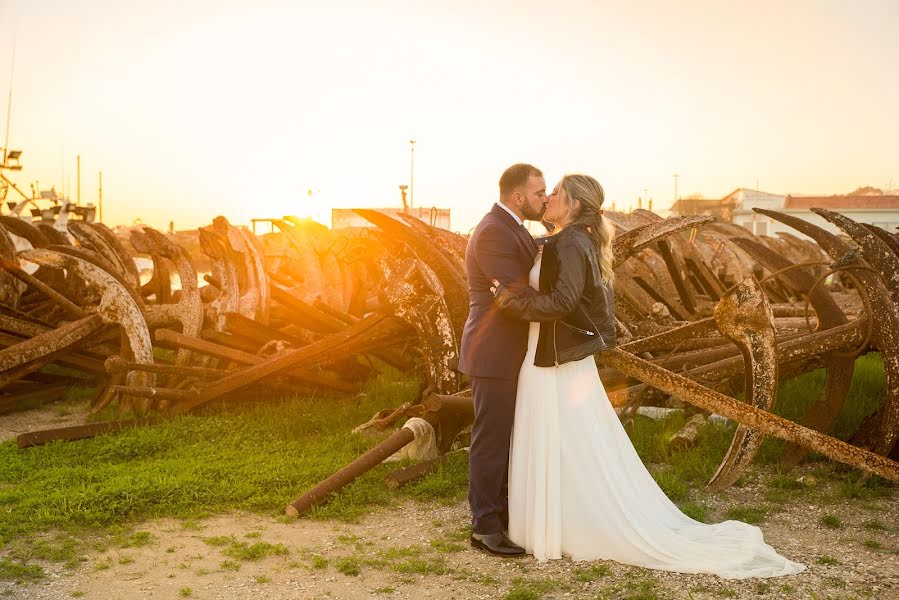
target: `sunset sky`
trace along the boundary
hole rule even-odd
[[[23,189],[34,181],[76,194],[75,155],[82,155],[81,201],[97,200],[97,171],[104,171],[104,222],[128,225],[136,218],[163,229],[173,219],[177,229],[196,228],[221,213],[236,223],[288,214],[311,215],[327,223],[330,207],[400,205],[398,186],[409,181],[409,139],[415,139],[415,204],[452,208],[454,229],[467,231],[495,200],[498,176],[509,163],[530,162],[545,170],[550,187],[564,171],[582,171],[596,176],[620,210],[648,190],[659,210],[673,203],[675,173],[679,174],[679,193],[720,197],[741,186],[777,193],[834,194],[867,185],[899,188],[899,7],[897,0],[751,2],[437,1],[100,1],[0,0],[0,135],[5,134],[8,89],[15,50],[9,147],[23,150],[24,171],[10,175]]]

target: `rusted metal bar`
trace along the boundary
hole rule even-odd
[[[218,331],[211,329],[203,329],[200,334],[201,339],[249,353],[255,353],[263,345],[259,341],[230,333],[226,333],[223,331]],[[224,316],[220,315],[221,320],[224,321]]]
[[[680,262],[673,252],[671,247],[667,240],[659,240],[656,245],[659,253],[663,259],[680,298],[682,304],[686,311],[692,314],[696,312],[696,301],[690,289],[688,288]]]
[[[657,241],[675,233],[715,221],[714,216],[690,215],[670,218],[656,223],[651,223],[636,227],[622,234],[618,235],[613,239],[614,263],[616,267],[644,248],[651,245]]]
[[[239,371],[225,377],[219,381],[201,389],[193,399],[179,404],[172,410],[177,415],[191,410],[225,393],[245,387],[264,377],[280,372],[344,346],[350,346],[349,342],[354,341],[354,350],[358,352],[367,351],[382,344],[384,336],[391,337],[396,330],[392,325],[392,318],[379,315],[373,315],[346,329],[305,347],[287,352],[275,358]]]
[[[154,418],[143,418],[131,420],[96,423],[43,430],[24,433],[17,436],[16,441],[20,449],[46,444],[55,441],[73,441],[90,438],[100,435],[138,427],[154,425],[160,423],[162,419]]]
[[[455,452],[441,455],[429,460],[421,462],[398,469],[388,474],[385,478],[385,482],[388,488],[395,489],[426,476],[438,470]],[[456,452],[463,452],[466,450],[459,450]]]
[[[163,400],[182,401],[190,398],[192,394],[188,391],[168,388],[164,388],[141,386],[129,386],[113,385],[108,387],[112,392],[124,394],[137,397],[159,400]]]
[[[304,345],[304,341],[292,335],[260,323],[238,313],[224,313],[224,328],[226,332],[258,342],[261,346],[273,340],[284,340],[289,342],[294,345]]]
[[[78,319],[83,318],[88,314],[81,308],[40,280],[20,268],[17,263],[13,264],[9,261],[3,261],[2,264],[4,269],[17,279],[39,292],[55,304],[59,306],[70,315]]]
[[[207,341],[190,337],[170,330],[161,329],[154,332],[155,341],[163,346],[176,347],[182,347],[218,358],[245,365],[257,365],[267,362],[264,358]],[[298,382],[350,393],[358,391],[358,387],[350,383],[329,377],[304,369],[295,368],[284,375]]]
[[[59,328],[21,342],[0,351],[0,387],[33,371],[37,370],[71,347],[83,341],[86,337],[102,328],[104,321],[97,315],[93,315],[67,324]]]
[[[348,326],[356,323],[360,320],[360,318],[344,312],[329,305],[319,299],[318,299],[313,302],[313,307],[321,312],[341,321]]]
[[[325,499],[328,495],[342,488],[379,464],[385,459],[410,443],[414,440],[414,433],[410,428],[402,427],[394,432],[385,440],[361,455],[355,460],[339,470],[313,488],[289,503],[285,509],[285,515],[295,518],[307,511],[311,507]]]
[[[684,400],[702,409],[719,414],[766,434],[806,446],[819,453],[832,459],[899,483],[899,463],[802,426],[798,424],[709,389],[696,382],[653,365],[624,351],[613,349],[603,353],[605,363],[628,375]]]
[[[174,375],[182,377],[189,377],[209,379],[220,377],[228,373],[228,370],[203,367],[181,366],[155,363],[153,364],[145,364],[130,362],[118,355],[112,355],[104,363],[104,367],[108,373],[113,374],[120,373],[124,373],[135,370],[145,371],[165,375]]]
[[[292,295],[288,290],[274,282],[270,284],[272,298],[294,311],[297,325],[321,333],[333,333],[346,328],[346,323],[317,309],[309,304]]]

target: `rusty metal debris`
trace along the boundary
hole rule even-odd
[[[7,217],[0,220],[0,407],[13,410],[23,398],[54,398],[63,377],[41,371],[50,362],[67,366],[79,382],[94,386],[93,412],[117,401],[120,413],[179,415],[221,398],[239,401],[237,391],[251,386],[276,392],[311,387],[348,393],[357,390],[362,380],[387,367],[416,372],[423,382],[418,401],[378,414],[360,430],[384,430],[404,417],[433,414],[434,398],[466,404],[464,382],[455,369],[469,300],[463,267],[466,237],[435,228],[408,215],[398,220],[373,210],[358,210],[375,228],[336,232],[305,219],[272,219],[273,233],[257,236],[219,216],[192,236],[166,235],[145,226],[122,239],[100,223],[70,222],[71,237]],[[780,466],[791,469],[812,450],[893,480],[897,477],[896,444],[899,433],[899,259],[896,235],[825,210],[813,210],[846,234],[842,238],[794,216],[757,210],[795,229],[798,235],[754,236],[745,229],[704,216],[662,218],[648,211],[605,212],[615,227],[616,312],[620,348],[596,357],[614,405],[628,407],[622,418],[630,418],[641,403],[684,403],[723,414],[739,423],[731,447],[709,486],[721,490],[736,481],[752,460],[765,434],[787,439]],[[828,435],[839,413],[854,400],[848,394],[856,357],[872,351],[881,352],[887,391],[882,407],[864,420],[847,444]],[[825,388],[820,398],[793,424],[772,414],[778,382],[817,368],[827,369]],[[453,424],[435,419],[442,454],[469,417],[456,409]],[[394,478],[402,482],[442,463],[439,459]],[[153,267],[138,272],[134,256],[144,257]]]

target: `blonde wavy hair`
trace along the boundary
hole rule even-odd
[[[614,282],[612,239],[613,228],[603,214],[604,192],[602,187],[596,179],[588,175],[580,174],[567,174],[562,178],[561,186],[566,192],[568,205],[572,218],[571,222],[566,225],[580,225],[585,227],[590,234],[597,248],[602,281],[609,286]],[[574,213],[574,199],[579,202],[580,208]]]

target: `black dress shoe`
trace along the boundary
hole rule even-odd
[[[524,555],[526,553],[525,549],[515,544],[503,533],[500,532],[492,534],[478,534],[472,533],[470,540],[473,547],[478,548],[495,555],[508,557]]]

